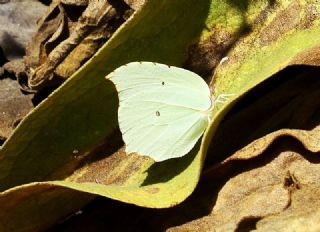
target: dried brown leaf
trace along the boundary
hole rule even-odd
[[[144,4],[145,0],[124,0],[124,2],[126,2],[132,9],[137,10]]]
[[[255,228],[255,223],[261,219],[266,218],[272,215],[285,214],[289,211],[296,210],[295,218],[301,213],[304,214],[305,208],[295,209],[298,204],[302,205],[301,201],[306,200],[310,207],[309,199],[306,196],[305,199],[293,196],[306,189],[313,189],[319,186],[319,164],[320,159],[296,146],[296,151],[290,151],[296,144],[286,141],[282,141],[267,152],[263,153],[259,159],[251,159],[244,162],[228,161],[232,163],[225,163],[212,171],[210,177],[211,183],[216,182],[223,176],[229,179],[217,193],[216,200],[210,214],[209,215],[187,223],[181,226],[171,228],[167,231],[247,231]],[[312,210],[314,211],[319,207],[315,204]],[[208,179],[205,187],[210,188]],[[232,170],[242,170],[235,172]],[[205,191],[203,186],[201,191]],[[310,197],[316,197],[312,194]],[[317,191],[313,194],[317,195]]]
[[[90,0],[61,0],[61,3],[71,5],[84,6],[88,5],[89,1]]]
[[[48,13],[41,19],[38,32],[35,36],[33,41],[29,44],[25,61],[28,74],[28,84],[31,89],[38,89],[48,85],[55,85],[73,74],[83,63],[89,59],[124,21],[128,14],[133,13],[125,3],[118,2],[112,5],[107,1],[99,1],[95,0],[90,2],[86,5],[87,1],[69,1],[65,2],[55,1],[51,4]]]

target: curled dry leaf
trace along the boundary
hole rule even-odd
[[[61,0],[61,3],[69,5],[83,6],[87,6],[89,2],[89,0]]]
[[[137,10],[145,3],[145,0],[124,0],[132,9]]]
[[[52,2],[46,15],[39,21],[39,28],[33,40],[29,45],[27,49],[27,55],[25,58],[26,68],[28,75],[28,86],[32,89],[40,89],[44,86],[51,85],[55,85],[72,75],[86,61],[110,38],[113,33],[133,12],[128,5],[121,1],[59,1],[57,0]]]

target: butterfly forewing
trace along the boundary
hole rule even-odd
[[[210,91],[206,83],[197,75],[189,71],[175,67],[170,67],[165,65],[148,62],[133,62],[119,68],[107,76],[115,84],[119,97],[119,125],[126,147],[128,153],[136,152],[142,155],[150,156],[156,161],[161,161],[182,156],[186,154],[191,150],[206,128],[208,124],[208,116],[206,112],[211,108],[211,100]]]

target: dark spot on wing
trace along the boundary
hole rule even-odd
[[[166,85],[165,84],[164,80],[163,82],[162,80],[162,86]]]
[[[158,111],[156,111],[156,116],[160,116],[160,112]]]

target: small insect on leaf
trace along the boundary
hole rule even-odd
[[[106,77],[113,82],[118,92],[120,103],[118,111],[119,126],[126,146],[126,152],[131,153],[135,152],[141,155],[148,156],[158,162],[173,158],[181,157],[187,154],[191,150],[202,135],[207,127],[210,119],[209,115],[213,107],[211,93],[208,86],[202,78],[196,74],[187,70],[180,68],[156,63],[146,62],[132,62],[115,70]],[[170,85],[165,88],[162,87],[169,81]]]

